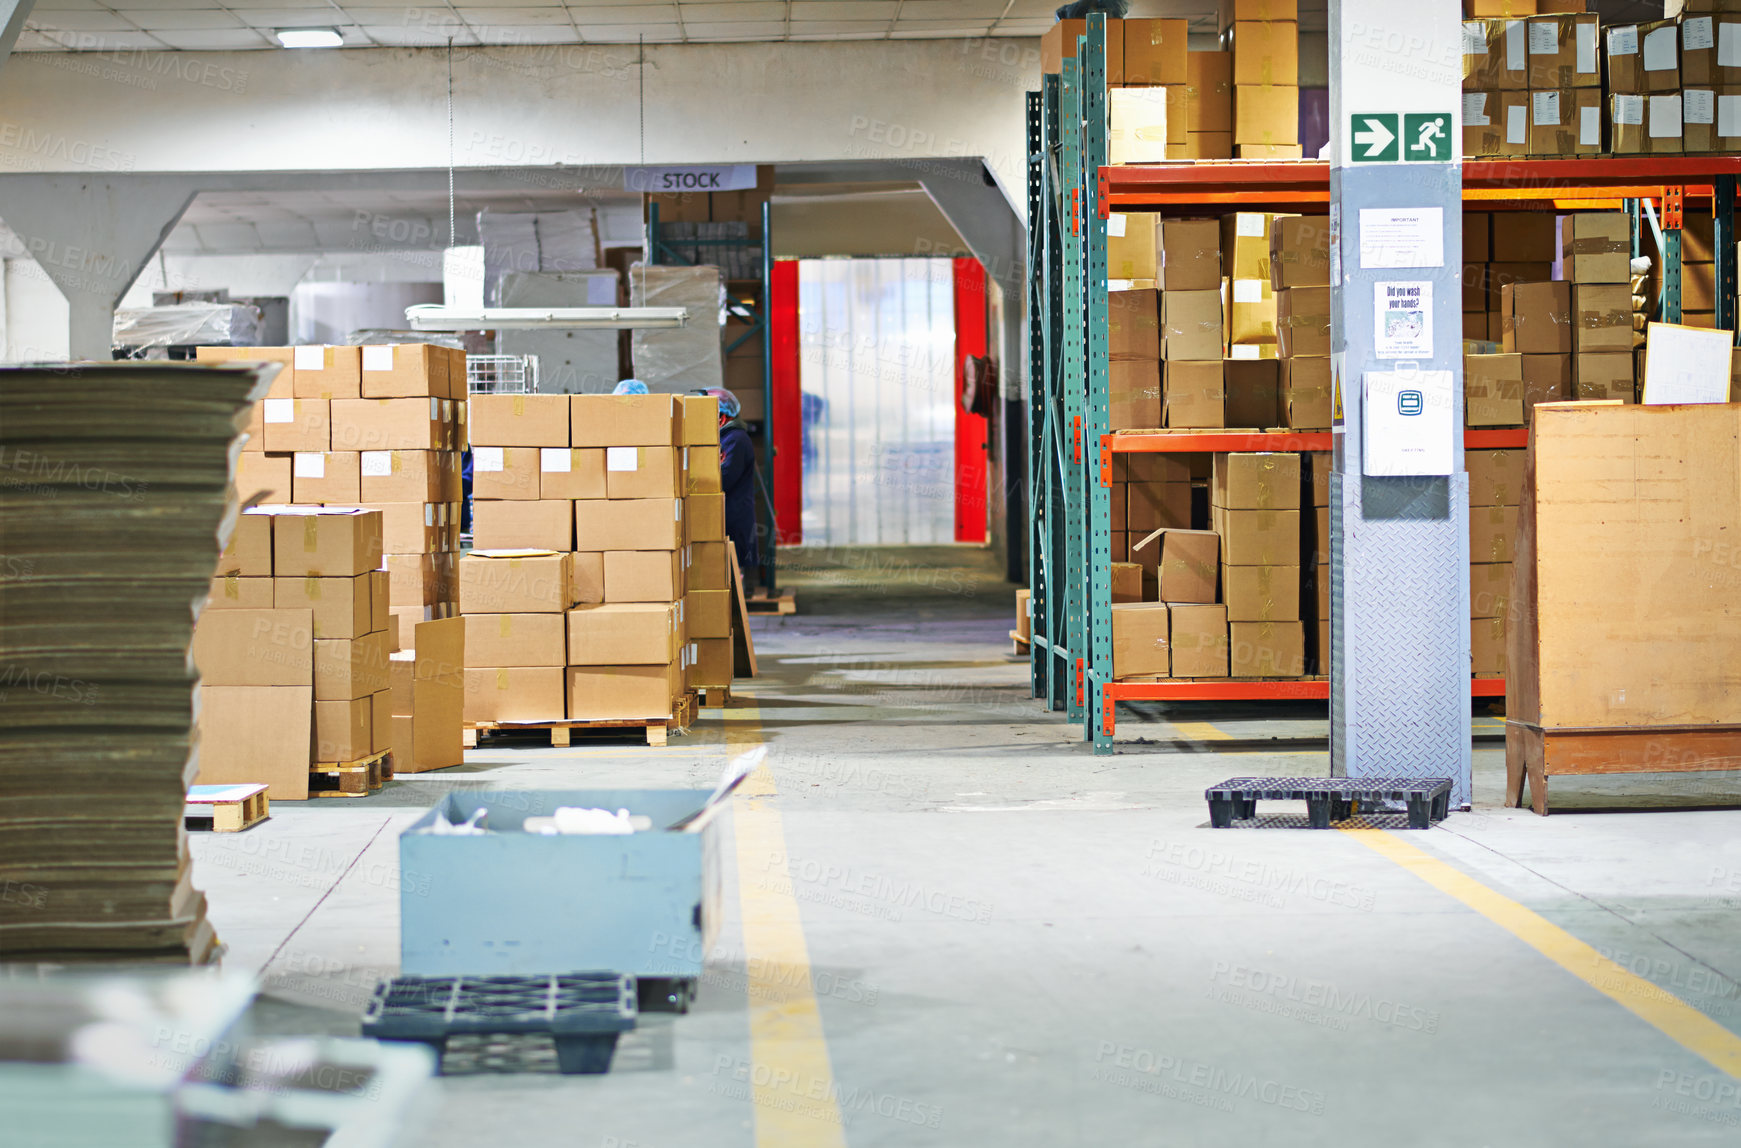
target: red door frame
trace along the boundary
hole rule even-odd
[[[964,364],[966,357],[987,355],[987,308],[985,272],[978,259],[966,257],[953,259],[955,339],[953,379],[955,383],[955,475],[954,538],[957,543],[983,543],[986,539],[987,506],[988,418],[965,411],[960,400],[964,379]]]
[[[771,408],[768,414],[774,451],[773,480],[778,545],[797,545],[802,540],[802,408],[799,336],[799,265],[797,260],[774,261],[769,293]]]

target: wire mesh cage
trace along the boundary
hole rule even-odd
[[[536,393],[538,389],[538,357],[534,355],[474,355],[467,355],[467,370],[468,392],[472,394],[523,394]]]

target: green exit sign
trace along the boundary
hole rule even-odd
[[[1452,118],[1451,113],[1417,113],[1376,112],[1354,114],[1349,118],[1353,160],[1358,163],[1435,162],[1446,163],[1453,161]]]

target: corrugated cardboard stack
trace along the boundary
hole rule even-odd
[[[1533,407],[1540,402],[1564,401],[1572,396],[1572,358],[1580,343],[1579,316],[1574,306],[1575,287],[1566,281],[1508,283],[1501,290],[1501,346],[1505,354],[1517,356],[1516,364],[1503,367],[1517,379],[1516,408],[1511,407],[1512,396],[1504,387],[1496,387],[1490,397],[1497,404],[1481,412],[1481,393],[1466,390],[1466,396],[1477,401],[1466,409],[1466,426],[1529,425],[1533,420]],[[1630,339],[1630,295],[1627,291],[1623,320],[1626,337]],[[1600,304],[1600,294],[1583,297],[1587,304]],[[1592,316],[1592,323],[1609,321]]]
[[[1333,460],[1332,452],[1305,453],[1302,460],[1302,512],[1309,505],[1311,516],[1302,513],[1302,533],[1310,532],[1302,541],[1303,572],[1310,580],[1302,590],[1302,607],[1310,607],[1306,631],[1309,641],[1308,660],[1313,672],[1320,675],[1329,675],[1331,650],[1330,625],[1330,476]]]
[[[1463,301],[1465,338],[1502,342],[1502,295],[1505,284],[1550,281],[1557,252],[1557,239],[1553,214],[1525,210],[1493,213],[1465,213]]]
[[[1234,116],[1233,141],[1239,158],[1300,159],[1298,63],[1298,0],[1222,0],[1220,11],[1223,46],[1232,56],[1233,108]]]
[[[1163,368],[1163,422],[1167,427],[1217,427],[1225,425],[1223,358],[1224,322],[1221,248],[1217,221],[1212,220],[1164,220],[1160,227],[1160,309]]]
[[[1182,150],[1175,154],[1173,145],[1169,145],[1169,158],[1214,159],[1233,158],[1233,94],[1231,53],[1224,51],[1191,51],[1186,54],[1186,81],[1169,104],[1169,131],[1175,115],[1182,114],[1185,142]]]
[[[1529,154],[1531,105],[1529,89],[1528,28],[1523,18],[1476,18],[1463,22],[1462,66],[1463,80],[1463,155],[1477,157],[1523,156]]]
[[[1327,429],[1331,426],[1329,232],[1329,216],[1277,216],[1271,226],[1270,279],[1275,292],[1277,344],[1280,361],[1277,423],[1296,429]]]
[[[1520,449],[1467,451],[1464,464],[1469,476],[1470,520],[1470,577],[1472,674],[1481,677],[1500,677],[1506,673],[1506,637],[1512,573],[1513,540],[1524,475],[1525,451]]]
[[[1111,291],[1108,297],[1108,427],[1118,430],[1160,428],[1162,423],[1160,357],[1161,345],[1158,292],[1152,288]]]
[[[1142,557],[1143,592],[1134,596],[1117,591],[1118,566],[1114,566],[1115,590],[1112,610],[1113,672],[1118,681],[1228,676],[1227,609],[1217,601],[1219,538],[1213,531],[1167,528],[1150,532],[1135,540],[1132,558]],[[1165,455],[1133,455],[1129,458],[1169,458]],[[1171,459],[1182,468],[1183,458]]]
[[[1681,21],[1672,19],[1614,26],[1603,30],[1608,69],[1608,89],[1605,117],[1609,125],[1612,151],[1619,154],[1650,152],[1680,153],[1683,149],[1680,53]],[[1707,123],[1706,132],[1715,125]]]
[[[1528,156],[1549,158],[1600,154],[1602,150],[1602,89],[1598,15],[1579,13],[1532,16],[1525,20],[1526,68],[1530,102]]]
[[[574,579],[574,555],[547,549],[488,549],[468,552],[458,562],[458,599],[464,627],[463,721],[470,723],[559,721],[566,717],[567,610],[578,602],[600,600],[599,570],[590,567],[585,588]],[[406,685],[402,663],[395,665],[395,685],[402,690]],[[411,688],[415,691],[417,666],[413,663]]]
[[[1277,354],[1276,307],[1271,275],[1271,232],[1276,215],[1258,212],[1234,212],[1220,218],[1220,249],[1227,301],[1225,341],[1228,358],[1275,358]]]
[[[1634,331],[1629,220],[1624,212],[1581,212],[1559,218],[1562,278],[1571,283],[1573,358],[1568,387],[1558,396],[1565,398],[1617,398],[1630,402],[1634,396],[1633,365]],[[1530,390],[1526,376],[1526,401],[1545,401]]]
[[[573,549],[573,500],[603,496],[605,487],[604,455],[601,449],[574,450],[569,441],[570,396],[561,394],[493,395],[477,395],[470,403],[469,429],[473,456],[473,546],[479,550],[537,549],[568,553]]]
[[[1153,600],[1158,577],[1159,550],[1155,548],[1132,549],[1151,533],[1163,529],[1190,529],[1192,522],[1190,465],[1185,455],[1162,452],[1146,452],[1113,455],[1113,483],[1111,489],[1112,560],[1137,565],[1140,569],[1135,587],[1136,598]]]
[[[1681,150],[1686,153],[1732,153],[1741,149],[1741,15],[1728,0],[1704,0],[1687,4],[1680,18],[1680,80],[1679,107],[1682,123]],[[1672,117],[1672,106],[1662,112],[1665,130]],[[1654,101],[1647,107],[1647,117],[1658,113]]]
[[[718,400],[707,396],[686,395],[677,397],[681,405],[679,434],[683,458],[685,522],[687,526],[685,599],[682,613],[689,642],[688,687],[698,689],[718,689],[730,686],[734,673],[734,598],[732,587],[730,544],[726,538],[720,453]]]
[[[1301,568],[1301,483],[1300,456],[1292,453],[1231,453],[1214,455],[1210,508],[1215,531],[1220,536],[1222,597],[1227,606],[1231,674],[1235,677],[1298,677],[1305,672],[1304,632],[1300,607]]]
[[[401,630],[401,643],[407,646],[389,655],[388,721],[395,773],[415,773],[462,764],[467,623],[460,617],[417,622],[407,631]]]

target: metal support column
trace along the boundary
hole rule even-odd
[[[1682,234],[1684,207],[1684,188],[1680,186],[1664,187],[1661,218],[1661,255],[1660,282],[1661,320],[1667,323],[1680,323],[1682,314]]]
[[[1733,216],[1736,196],[1736,176],[1720,175],[1713,178],[1713,237],[1716,284],[1716,328],[1737,332],[1737,318],[1737,251]]]
[[[1062,62],[1060,182],[1067,197],[1060,220],[1063,231],[1062,320],[1061,329],[1064,456],[1063,460],[1064,576],[1060,580],[1069,645],[1066,687],[1066,718],[1074,723],[1085,719],[1084,669],[1087,622],[1085,606],[1086,567],[1083,476],[1085,345],[1085,267],[1081,246],[1083,163],[1083,105],[1078,61],[1067,56]]]
[[[1470,657],[1467,478],[1464,469],[1459,267],[1462,246],[1461,79],[1457,55],[1442,50],[1460,36],[1460,10],[1453,0],[1399,6],[1384,0],[1333,0],[1330,8],[1332,373],[1336,408],[1331,499],[1331,773],[1348,777],[1451,777],[1453,805],[1470,804]],[[1424,288],[1426,344],[1401,338],[1379,316],[1380,303]],[[1366,428],[1383,419],[1386,449],[1424,425],[1425,460],[1367,453]],[[1386,405],[1367,407],[1367,387]]]
[[[1112,657],[1110,599],[1111,509],[1109,480],[1100,466],[1100,444],[1109,427],[1107,222],[1099,209],[1099,173],[1107,157],[1108,121],[1106,69],[1107,16],[1098,12],[1087,17],[1087,31],[1079,56],[1084,128],[1081,246],[1085,256],[1086,367],[1081,448],[1076,458],[1085,494],[1084,612],[1087,624],[1085,636],[1077,641],[1084,651],[1085,739],[1092,742],[1097,753],[1112,753],[1112,725],[1101,687],[1112,679]]]

